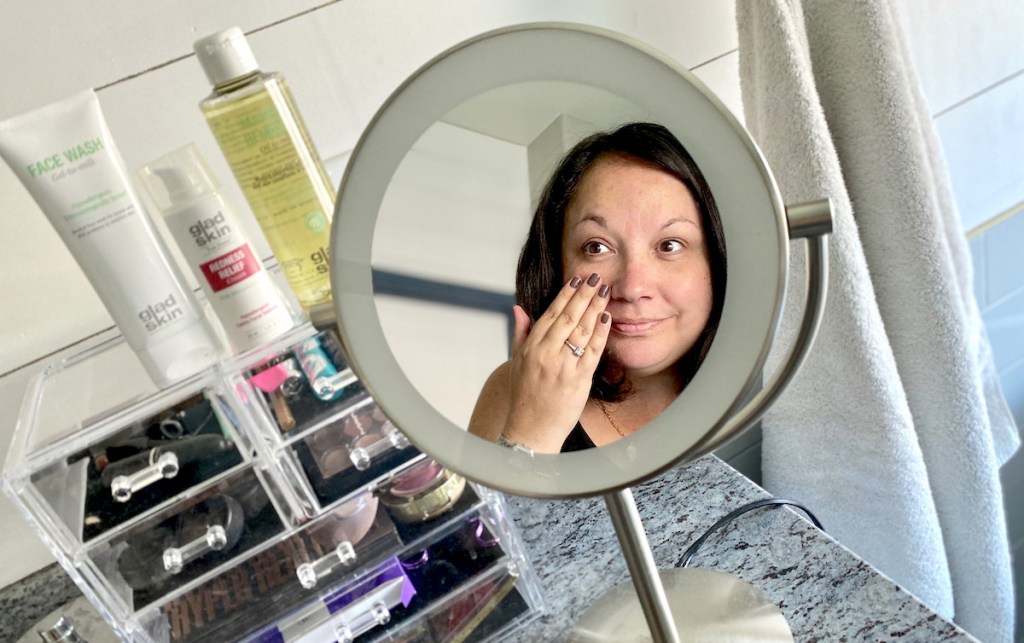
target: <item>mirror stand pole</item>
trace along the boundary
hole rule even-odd
[[[667,597],[638,511],[630,488],[626,487],[613,493],[606,494],[604,498],[642,609],[655,643],[679,643],[679,635],[671,613]]]

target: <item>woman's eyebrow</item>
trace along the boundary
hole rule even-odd
[[[677,223],[680,223],[693,225],[699,228],[699,224],[693,219],[689,218],[676,217],[668,220],[662,227],[663,230],[668,228]]]
[[[589,221],[593,222],[603,228],[608,228],[607,220],[602,216],[594,213],[590,213],[583,216],[573,227],[578,227]],[[686,217],[673,217],[665,222],[661,227],[662,231],[678,223],[683,224],[690,224],[700,229],[699,223],[694,219]]]
[[[575,225],[574,227],[578,227],[586,222],[591,221],[604,228],[608,228],[607,221],[603,216],[596,214],[592,213],[588,213],[581,218]]]

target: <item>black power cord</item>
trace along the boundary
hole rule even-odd
[[[717,531],[739,516],[752,510],[767,506],[792,506],[802,511],[817,528],[824,531],[823,526],[813,513],[797,502],[781,498],[764,498],[744,505],[730,512],[714,524],[689,547],[678,560],[676,567],[688,567],[691,560],[706,540]]]

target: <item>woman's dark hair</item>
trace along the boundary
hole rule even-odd
[[[727,263],[725,242],[719,213],[709,186],[697,165],[681,143],[663,126],[651,123],[630,123],[612,131],[592,134],[575,145],[562,160],[541,194],[527,238],[519,258],[516,280],[516,300],[533,320],[537,320],[549,306],[563,285],[562,264],[562,244],[565,214],[586,172],[601,158],[618,157],[648,164],[677,178],[688,188],[698,207],[707,244],[713,292],[713,305],[708,322],[694,346],[676,365],[680,386],[685,387],[693,377],[707,353],[717,330],[724,301]],[[624,375],[603,360],[595,375],[590,395],[605,401],[621,400],[631,391]]]

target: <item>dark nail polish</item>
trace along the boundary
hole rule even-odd
[[[587,282],[589,286],[596,286],[600,279],[600,277],[597,273],[593,273],[588,279]]]
[[[603,284],[599,290],[598,293],[600,297],[607,297],[609,293],[611,287],[607,284]]]
[[[573,288],[577,288],[581,285],[582,281],[582,280],[579,276],[575,276],[570,280],[569,285]]]
[[[601,323],[606,323],[609,321],[610,317],[609,313],[605,312],[604,312],[600,315],[600,319]]]

